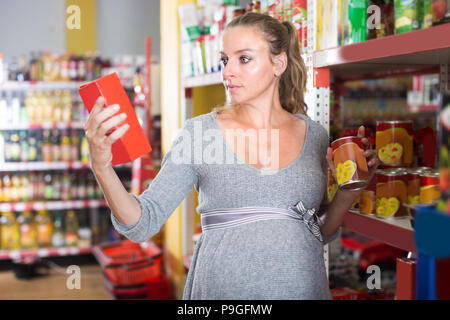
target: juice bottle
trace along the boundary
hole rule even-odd
[[[2,197],[4,202],[10,202],[11,200],[11,180],[8,172],[3,177],[3,197]]]
[[[60,59],[60,80],[63,81],[68,81],[70,80],[69,75],[69,63],[68,58],[66,53],[63,53]]]
[[[32,213],[26,210],[21,213],[17,219],[18,224],[19,222],[20,238],[20,247],[23,249],[32,249],[37,248],[37,232]]]
[[[12,161],[16,162],[20,161],[20,144],[19,139],[20,141],[19,134],[17,131],[13,131],[10,136],[10,146],[9,144],[10,151],[9,149],[10,155],[10,161]]]
[[[70,156],[72,161],[79,161],[80,159],[80,151],[79,138],[77,130],[72,130],[71,135],[71,156]]]
[[[53,112],[54,106],[51,91],[47,90],[46,92],[45,90],[43,101],[43,122],[48,123],[54,122],[53,121]]]
[[[22,162],[26,162],[30,159],[28,159],[29,155],[29,148],[28,137],[28,133],[26,130],[22,130],[21,132],[20,130],[20,149],[21,147],[20,155],[20,159]]]
[[[38,152],[37,149],[37,143],[34,130],[30,130],[28,136],[28,161],[36,161]]]
[[[22,174],[20,177],[21,182],[20,193],[19,191],[21,201],[27,201],[31,200],[31,197],[32,195],[30,191],[30,185],[31,185],[29,176],[26,174]]]
[[[12,182],[11,189],[11,201],[16,202],[20,201],[20,196],[21,182],[18,174],[16,173],[12,175],[11,182]]]
[[[66,225],[65,231],[66,245],[69,246],[76,246],[78,242],[78,221],[74,211],[70,209],[67,213],[65,223],[65,227]]]
[[[55,217],[54,224],[54,228],[52,236],[52,246],[57,247],[63,247],[65,244],[65,238],[63,226],[62,217],[59,213]]]
[[[61,147],[61,161],[70,161],[71,159],[71,147],[70,138],[66,129],[62,132]]]
[[[54,91],[53,100],[53,121],[56,122],[62,122],[62,111],[61,96],[61,92],[60,90],[56,90]]]
[[[39,247],[48,247],[52,246],[53,223],[51,216],[47,210],[40,210],[37,214],[35,218],[37,229],[37,239]]]
[[[13,212],[3,212],[0,217],[0,236],[1,234],[0,248],[4,250],[15,250],[20,249],[20,240],[19,225],[17,221]]]
[[[31,123],[35,123],[35,113],[36,99],[34,93],[34,91],[30,90],[27,92],[27,96],[25,100],[25,105],[27,113],[28,121]]]
[[[53,161],[53,156],[52,147],[50,139],[50,131],[48,130],[44,130],[43,132],[43,136],[42,155],[43,161],[44,161],[48,162]]]
[[[90,160],[89,157],[89,147],[86,136],[83,135],[81,143],[81,160],[83,164],[88,164]]]
[[[55,192],[53,183],[53,179],[52,174],[48,173],[46,173],[44,177],[45,184],[44,193],[44,198],[47,200],[51,200],[55,199]]]
[[[53,161],[60,161],[61,159],[61,153],[60,136],[60,132],[58,129],[54,129],[52,132],[51,142],[52,152],[53,156],[52,154]]]
[[[73,109],[72,101],[72,97],[70,93],[70,90],[65,90],[63,91],[62,100],[62,121],[66,123],[69,123],[72,119],[72,107]]]

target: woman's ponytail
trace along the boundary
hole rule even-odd
[[[298,34],[293,24],[289,22],[285,21],[281,23],[287,30],[288,34],[287,41],[288,43],[285,51],[288,59],[287,68],[280,78],[279,89],[279,93],[281,105],[288,111],[292,113],[297,113],[306,114],[307,108],[304,98],[305,89],[306,89],[307,72],[305,64],[301,56],[301,53]]]

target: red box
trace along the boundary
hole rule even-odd
[[[401,258],[397,258],[396,267],[396,300],[416,300],[416,261],[413,259]]]
[[[152,149],[148,140],[140,124],[126,93],[116,73],[112,73],[96,80],[83,85],[79,88],[79,92],[84,104],[90,113],[97,99],[101,96],[105,99],[105,107],[117,104],[120,106],[119,113],[126,113],[127,117],[125,123],[128,123],[130,127],[124,135],[112,145],[112,165],[121,164],[132,161],[150,152]]]

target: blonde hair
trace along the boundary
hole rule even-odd
[[[266,40],[269,45],[270,53],[274,56],[279,54],[285,52],[287,56],[287,68],[280,77],[279,84],[279,96],[282,107],[287,111],[291,113],[295,113],[306,114],[307,106],[304,100],[304,95],[306,87],[307,70],[301,54],[299,42],[298,34],[293,24],[286,21],[282,22],[265,14],[249,12],[234,19],[227,25],[226,30],[238,26],[242,26],[255,27],[264,34]],[[223,105],[213,109],[218,112],[230,108],[230,105]]]

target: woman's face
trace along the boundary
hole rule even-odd
[[[223,47],[221,52],[222,72],[226,87],[231,98],[231,102],[235,104],[244,104],[254,102],[263,95],[268,93],[267,89],[275,83],[274,70],[274,65],[272,62],[268,44],[264,38],[262,33],[253,27],[238,26],[229,29],[224,33],[223,40]]]

